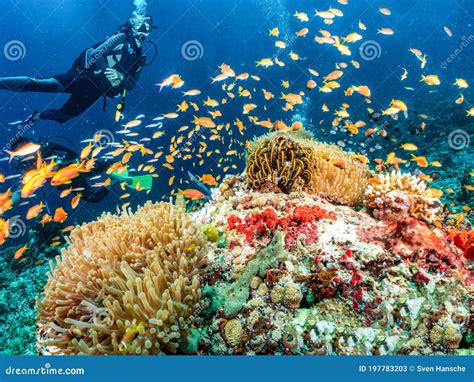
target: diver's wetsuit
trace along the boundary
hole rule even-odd
[[[64,123],[86,111],[91,106],[102,96],[114,97],[122,93],[124,89],[131,90],[136,86],[140,71],[145,61],[141,47],[138,47],[130,33],[118,33],[102,43],[97,44],[81,53],[68,72],[48,78],[38,79],[24,76],[0,78],[0,89],[23,92],[68,93],[72,95],[60,109],[47,110],[40,113],[39,118],[45,120],[52,120],[60,123]],[[124,78],[119,85],[114,87],[104,74],[107,68],[112,68],[123,74]]]

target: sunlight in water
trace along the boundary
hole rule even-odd
[[[286,0],[258,0],[254,2],[257,6],[261,7],[264,12],[263,13],[267,15],[267,20],[271,20],[274,25],[271,27],[278,26],[282,35],[284,39],[291,38],[290,34],[288,21],[291,17],[291,14],[288,10],[286,4]]]

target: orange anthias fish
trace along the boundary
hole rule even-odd
[[[51,215],[47,214],[45,214],[42,218],[40,223],[41,223],[43,227],[46,224],[51,222],[52,220],[52,219]]]
[[[39,204],[32,207],[28,210],[26,217],[27,220],[30,220],[37,217],[43,210],[45,206],[41,201]]]
[[[79,193],[71,200],[71,205],[72,209],[78,208],[77,207],[82,197],[82,195],[83,194]]]
[[[41,147],[40,145],[32,143],[26,143],[26,144],[22,146],[18,149],[14,151],[10,151],[6,150],[4,151],[9,154],[10,158],[9,159],[9,163],[16,157],[21,157],[28,156],[37,152]]]
[[[325,77],[324,76],[324,81],[326,81],[327,82],[336,80],[342,77],[343,73],[343,72],[339,70],[336,70],[330,73]]]
[[[263,121],[255,122],[256,125],[266,128],[271,129],[273,127],[273,123],[269,120],[267,120]]]
[[[25,252],[29,249],[28,245],[25,245],[17,250],[14,255],[13,258],[16,260],[22,257]]]
[[[404,150],[409,151],[414,151],[418,150],[417,146],[413,144],[409,143],[404,143],[406,144],[402,144],[401,146]]]
[[[11,198],[13,194],[12,195],[11,188],[4,193],[0,194],[0,215],[1,215],[11,208],[13,204],[13,202]]]
[[[303,128],[303,125],[301,121],[295,121],[291,126],[291,130],[296,131],[297,131]]]
[[[394,152],[392,152],[388,154],[387,159],[385,163],[386,164],[398,165],[399,164],[405,163],[406,161],[400,158],[398,158],[396,157]]]
[[[365,97],[369,97],[371,96],[371,92],[369,88],[367,86],[363,85],[364,86],[353,86],[352,89],[353,90],[360,94],[361,96]]]
[[[428,167],[428,163],[427,159],[423,156],[416,156],[412,154],[411,153],[412,158],[411,160],[416,162],[418,166],[423,167]]]
[[[61,223],[65,221],[67,219],[68,215],[62,207],[55,210],[53,221],[59,223]]]
[[[57,171],[55,175],[51,178],[51,186],[57,186],[71,183],[71,180],[77,177],[82,172],[86,172],[85,166],[85,162],[80,163],[74,163]]]
[[[185,198],[193,200],[201,200],[205,198],[205,195],[201,192],[199,190],[193,189],[186,189],[179,192],[185,197]]]
[[[0,218],[0,245],[3,245],[8,237],[9,237],[10,227],[9,221],[5,220]]]
[[[72,231],[75,227],[76,226],[69,226],[65,228],[60,232],[64,233],[67,233]]]
[[[53,174],[49,173],[43,169],[39,170],[33,170],[25,175],[22,181],[23,185],[21,191],[21,197],[26,198],[32,195],[36,190],[40,188],[45,184],[47,179]]]
[[[92,150],[94,147],[94,146],[91,142],[88,146],[84,147],[80,154],[80,159],[82,160],[88,157],[92,151]]]
[[[122,126],[126,129],[133,128],[138,126],[143,122],[140,120],[133,120],[131,121],[130,121],[126,124]]]
[[[215,122],[210,118],[208,117],[198,117],[194,116],[194,118],[193,122],[195,125],[204,127],[209,128],[215,128],[216,126]]]
[[[372,178],[367,179],[367,182],[372,185],[378,185],[382,184],[381,180],[375,177],[370,177]]]
[[[205,174],[200,178],[201,182],[207,185],[212,186],[216,186],[218,183],[216,179],[210,174]]]

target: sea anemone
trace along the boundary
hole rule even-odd
[[[189,317],[201,297],[199,277],[205,265],[205,238],[201,230],[186,213],[183,200],[179,198],[177,204],[167,203],[147,204],[133,214],[126,210],[120,215],[105,214],[96,221],[76,228],[72,233],[69,247],[63,251],[51,273],[42,298],[37,300],[38,320],[38,347],[43,354],[156,354],[176,352],[183,337],[187,335]]]
[[[255,140],[249,145],[246,172],[250,187],[256,190],[263,190],[268,189],[287,193],[304,191],[310,194],[319,195],[331,201],[342,204],[355,205],[361,202],[366,188],[366,180],[369,174],[368,167],[335,145],[328,145],[315,141],[311,134],[303,130],[283,133],[277,132],[265,135]]]

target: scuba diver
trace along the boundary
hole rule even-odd
[[[48,78],[39,79],[25,76],[0,78],[0,89],[12,91],[25,92],[67,93],[72,95],[60,109],[53,109],[40,112],[35,110],[23,123],[33,124],[39,120],[52,120],[60,123],[64,123],[86,111],[100,98],[104,98],[104,111],[106,106],[106,97],[114,98],[122,95],[123,102],[127,91],[134,89],[137,84],[142,67],[151,65],[156,56],[157,50],[155,44],[155,56],[150,63],[146,65],[146,58],[143,54],[142,47],[145,42],[149,41],[149,35],[154,28],[152,16],[135,15],[121,26],[119,32],[101,43],[96,44],[82,52],[67,72]]]
[[[36,141],[22,137],[18,139],[12,147],[13,151],[28,143],[36,143],[41,146],[41,156],[46,160],[53,160],[62,168],[74,163],[80,163],[80,155],[77,151],[73,142],[66,138],[58,136],[43,137],[38,141]],[[110,163],[102,159],[97,159],[93,168],[88,173],[81,173],[75,178],[71,179],[71,183],[55,187],[61,191],[71,188],[78,190],[73,193],[82,193],[81,200],[91,203],[100,203],[110,192],[109,187],[98,187],[93,184],[93,180],[106,173],[107,169],[110,167]],[[130,176],[127,170],[121,173],[115,172],[108,175],[111,179],[113,184],[119,182],[132,189],[136,189],[138,183],[143,190],[151,190],[153,177],[150,175],[134,176]],[[14,158],[13,163],[18,173],[25,173],[36,166],[36,155],[24,158]],[[18,202],[21,198],[20,193],[20,189],[13,194],[12,199],[14,203]],[[68,142],[74,149],[53,141],[53,139],[62,139]]]

